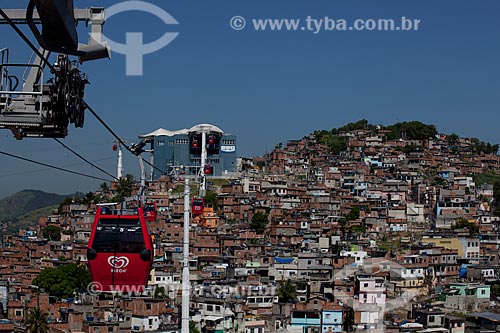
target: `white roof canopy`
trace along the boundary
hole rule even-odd
[[[221,129],[214,125],[208,124],[199,124],[194,126],[189,129],[182,129],[173,131],[160,128],[150,133],[138,136],[141,138],[149,138],[159,136],[173,136],[179,134],[188,134],[194,132],[213,132],[222,134],[224,133]]]

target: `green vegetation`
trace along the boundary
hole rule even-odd
[[[354,206],[346,216],[346,219],[349,221],[355,220],[359,219],[360,215],[360,207],[358,206]]]
[[[76,264],[69,264],[54,268],[44,268],[39,275],[33,280],[33,284],[38,286],[39,288],[43,288],[52,296],[60,298],[67,298],[72,297],[75,290],[85,289],[91,281],[91,276],[86,266],[80,266]]]
[[[24,190],[0,200],[0,221],[4,221],[37,209],[55,205],[61,202],[65,196],[36,190]]]
[[[366,233],[366,227],[362,225],[354,225],[349,228],[349,231],[353,233],[362,233],[362,234]]]
[[[215,210],[213,211],[217,211],[219,207],[218,202],[218,196],[216,192],[211,190],[207,190],[206,193],[204,200],[206,205],[209,207],[211,207]]]
[[[500,216],[500,181],[495,181],[493,185],[493,215],[496,216]]]
[[[43,237],[49,240],[50,241],[60,241],[61,237],[61,228],[60,228],[56,226],[50,225],[43,229]]]
[[[436,176],[431,184],[433,186],[442,186],[442,187],[446,185],[447,184],[445,179],[444,179],[440,177]]]
[[[116,194],[112,201],[122,202],[124,198],[130,197],[132,194],[134,182],[134,178],[131,174],[127,174],[126,176],[119,179],[118,182],[115,193],[117,193]]]
[[[458,144],[460,139],[460,138],[457,134],[453,133],[447,136],[447,140],[449,145],[454,146]]]
[[[472,139],[471,139],[474,152],[479,153],[484,152],[482,153],[489,154],[497,154],[497,153],[499,149],[499,144],[496,144],[492,145],[491,143],[487,142],[480,141],[479,139],[474,138]]]
[[[233,180],[234,179],[218,178],[210,178],[206,181],[212,184],[209,185],[217,186],[221,186],[230,184]]]
[[[477,174],[473,175],[473,179],[476,186],[480,186],[484,184],[493,184],[496,182],[500,182],[500,174],[498,173],[491,172],[487,172],[485,173]]]
[[[462,229],[466,228],[468,229],[470,234],[472,235],[480,233],[479,232],[479,226],[476,224],[472,222],[470,222],[464,218],[458,218],[456,221],[455,225],[452,226],[452,229]]]
[[[491,291],[493,295],[498,296],[496,297],[500,296],[500,285],[496,284],[491,287]]]
[[[167,295],[165,291],[165,289],[166,288],[158,286],[160,287],[155,288],[154,293],[154,299],[162,299],[167,298]]]
[[[29,311],[29,314],[26,323],[28,333],[49,333],[49,328],[47,320],[48,320],[48,313],[43,311],[39,307],[35,307]]]
[[[418,121],[413,121],[407,122],[398,123],[391,125],[385,128],[391,131],[387,136],[388,139],[393,139],[405,138],[409,140],[424,140],[433,137],[438,133],[435,125],[427,125],[422,123]]]
[[[268,223],[268,215],[265,214],[260,212],[258,212],[253,215],[251,220],[250,227],[258,233],[256,234],[263,234]]]
[[[199,329],[196,327],[196,323],[194,321],[190,321],[189,324],[189,333],[201,333]]]
[[[402,151],[406,154],[407,154],[423,150],[423,147],[418,145],[416,145],[410,144],[412,145],[408,145],[404,147],[403,147]]]
[[[320,131],[316,131],[314,134],[318,143],[322,144],[327,145],[334,154],[338,154],[343,151],[347,150],[347,145],[348,141],[346,137],[338,135],[339,134],[334,134],[325,130]]]
[[[297,294],[296,293],[296,286],[292,283],[290,279],[288,279],[281,282],[278,290],[278,294],[279,302],[283,303],[287,303],[295,299]]]
[[[364,119],[362,119],[354,123],[351,122],[337,129],[332,129],[332,134],[338,134],[342,132],[347,132],[359,130],[375,130],[377,126],[370,124],[369,124],[368,120]]]

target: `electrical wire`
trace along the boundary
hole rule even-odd
[[[66,169],[48,164],[19,156],[12,154],[6,152],[0,151],[0,155],[1,154],[14,158],[22,160],[28,162],[40,165],[54,169],[81,176],[98,180],[102,180],[108,182],[110,182],[110,180],[99,177],[94,176]]]
[[[116,180],[118,180],[118,178],[104,170],[98,166],[88,160],[77,152],[72,149],[65,144],[63,142],[56,138],[54,138],[54,140],[78,157],[82,160],[98,170],[115,179]]]

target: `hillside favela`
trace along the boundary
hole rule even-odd
[[[145,150],[149,152],[146,179],[135,179],[130,175],[120,175],[116,181],[102,183],[95,191],[65,197],[27,189],[0,201],[2,217],[2,240],[0,252],[0,332],[181,332],[183,301],[188,303],[189,332],[265,333],[270,332],[388,332],[445,333],[497,332],[500,322],[499,246],[500,242],[500,162],[498,145],[439,131],[434,125],[413,121],[374,126],[365,119],[336,128],[315,131],[298,139],[280,143],[260,157],[246,158],[238,155],[238,134],[211,124],[194,124],[190,129],[155,129],[139,137]]]

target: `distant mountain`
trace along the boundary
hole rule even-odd
[[[16,232],[20,227],[24,227],[28,225],[35,225],[39,217],[48,215],[67,197],[72,195],[62,195],[35,190],[23,190],[0,200],[0,223],[2,231],[12,232]]]

